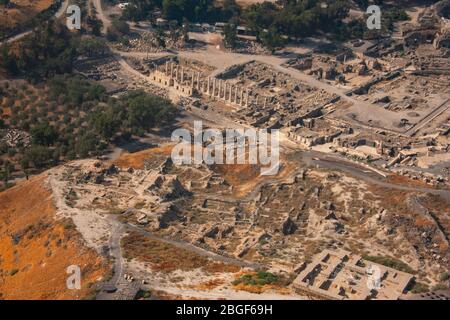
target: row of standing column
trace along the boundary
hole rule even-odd
[[[248,90],[240,89],[235,85],[230,84],[225,81],[215,78],[208,77],[206,81],[201,81],[201,72],[192,72],[191,77],[191,87],[196,88],[198,92],[204,93],[213,98],[216,98],[223,101],[236,104],[243,106],[248,106],[249,104],[250,95]],[[175,66],[173,61],[167,61],[165,67],[165,73],[166,75],[176,79],[176,81],[180,80],[183,84],[186,74],[183,67]],[[267,101],[266,97],[264,100],[264,107],[266,107]],[[258,97],[255,98],[255,103],[258,104]]]
[[[206,88],[204,88],[202,92],[214,98],[227,102],[232,103],[243,106],[249,106],[249,99],[250,95],[248,90],[241,89],[236,85],[229,84],[228,82],[215,78],[207,78],[206,83]]]
[[[185,72],[184,68],[182,67],[177,66],[173,61],[166,61],[165,68],[165,74],[171,78],[181,82],[183,84],[187,78],[188,72]],[[196,83],[197,90],[200,90],[200,79],[201,75],[200,72],[192,72],[191,74],[190,81],[191,87],[194,88]]]

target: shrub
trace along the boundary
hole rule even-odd
[[[13,276],[19,272],[19,270],[17,269],[12,269],[10,272],[10,276]]]
[[[411,290],[411,292],[416,294],[429,292],[429,286],[426,284],[418,282],[415,282],[412,287]]]
[[[440,281],[446,281],[450,279],[450,274],[449,272],[445,272],[441,274],[440,277]]]
[[[276,284],[280,282],[280,278],[279,276],[269,272],[264,271],[260,271],[254,274],[246,274],[242,276],[238,279],[234,281],[233,280],[233,285],[237,285],[241,284],[248,285],[260,286],[272,284]]]
[[[417,272],[405,263],[399,260],[392,257],[386,256],[374,256],[364,255],[362,259],[366,260],[381,264],[388,267],[401,271],[413,274]]]

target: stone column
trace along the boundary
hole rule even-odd
[[[169,63],[170,62],[166,61],[165,66],[165,75],[167,76],[168,75],[169,67]]]
[[[207,82],[207,93],[209,96],[210,92],[210,77],[208,77]]]
[[[192,88],[194,88],[194,79],[195,81],[194,76],[194,72],[192,72],[191,85]]]
[[[197,90],[200,90],[200,72],[198,72],[197,75]]]
[[[241,89],[240,100],[240,105],[243,106],[244,106],[244,91],[245,90]]]
[[[237,104],[238,100],[237,102],[238,94],[238,88],[239,87],[235,86],[234,99],[234,103]]]
[[[249,105],[249,92],[247,89],[246,94],[245,106],[248,107]]]
[[[266,108],[267,104],[267,97],[265,97],[264,102],[264,108]]]
[[[223,81],[223,88],[224,86],[223,93],[223,98],[224,102],[226,102],[227,86],[227,82],[225,81]]]
[[[227,87],[227,82],[224,81],[223,83],[224,85],[223,100],[226,102]]]
[[[170,70],[171,74],[170,72],[170,78],[173,78],[174,72],[174,64],[172,60],[171,62],[171,72]]]
[[[223,81],[224,87],[223,98],[224,102],[226,102],[227,88],[227,82],[225,81]]]
[[[215,97],[216,84],[216,80],[214,77],[213,83],[212,92],[211,96],[212,94],[212,97]]]
[[[185,68],[181,67],[181,81],[182,85],[184,81],[184,69]]]

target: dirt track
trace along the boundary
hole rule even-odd
[[[32,33],[33,31],[34,30],[29,30],[16,35],[11,37],[7,39],[2,42],[0,42],[0,46],[1,45],[6,42],[7,43],[11,43],[19,40]],[[59,10],[55,13],[54,17],[57,19],[61,18],[65,13],[69,4],[69,0],[64,0]]]

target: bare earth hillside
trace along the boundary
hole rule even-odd
[[[0,194],[0,290],[2,299],[79,299],[88,298],[94,289],[93,283],[105,276],[107,269],[105,263],[94,251],[84,246],[77,231],[73,227],[71,220],[55,221],[55,208],[52,201],[51,193],[46,189],[45,184],[46,175],[40,175]],[[66,270],[69,265],[79,265],[82,272],[81,290],[68,290],[66,284],[67,275]]]

